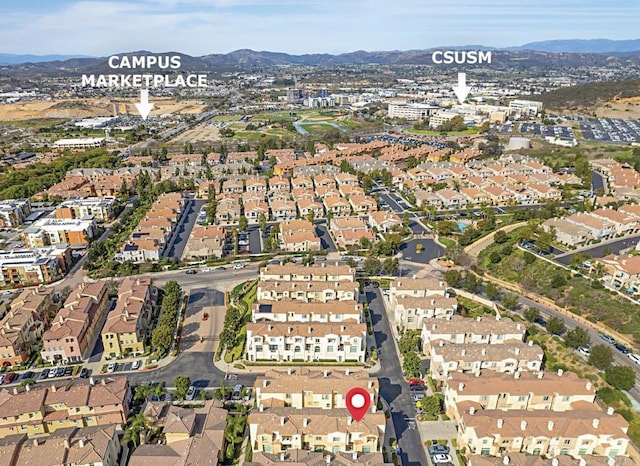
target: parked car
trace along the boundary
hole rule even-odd
[[[52,378],[56,377],[57,372],[57,368],[55,367],[53,368],[51,368],[48,375],[48,378]]]
[[[90,369],[83,367],[80,372],[79,376],[80,378],[85,379],[89,377],[91,372]]]
[[[244,264],[238,263],[240,264],[235,264],[233,267],[234,270],[239,270],[244,268],[245,266]]]
[[[190,275],[196,274],[198,272],[194,269],[190,269],[186,271],[185,274]]]
[[[50,369],[49,368],[45,368],[40,374],[39,379],[42,380],[47,379],[49,375],[50,371]]]
[[[604,334],[599,334],[600,338],[604,341],[610,344],[614,345],[616,342],[614,338],[608,335]]]
[[[452,458],[450,455],[446,454],[438,454],[433,456],[432,457],[432,462],[435,464],[443,464],[452,463]]]
[[[57,367],[55,371],[55,376],[53,377],[60,377],[64,376],[65,370],[65,368],[63,367]]]
[[[131,370],[138,370],[141,366],[141,360],[136,360],[132,363]]]
[[[67,366],[63,368],[63,376],[68,377],[72,376],[73,372],[73,367],[69,366]]]
[[[13,382],[17,378],[17,374],[13,372],[8,372],[10,373],[6,373],[4,380],[4,384],[9,384]]]
[[[224,266],[221,266],[217,267],[213,270],[218,271],[222,271],[226,270],[226,267]]]
[[[640,364],[640,355],[633,353],[628,353],[627,355],[630,360],[637,364]]]
[[[428,448],[428,451],[430,456],[441,455],[448,455],[450,451],[449,447],[448,447],[444,445],[433,445]]]
[[[30,371],[26,371],[21,375],[20,380],[21,382],[25,380],[34,378],[34,372]]]
[[[586,347],[578,347],[577,350],[578,353],[586,357],[589,357],[590,355],[590,349]]]
[[[624,345],[619,343],[616,343],[614,346],[617,350],[624,354],[628,354],[629,353],[629,349]]]
[[[115,372],[117,365],[115,362],[110,362],[107,368],[107,372],[110,373],[111,373]]]
[[[188,390],[185,398],[187,401],[191,401],[194,400],[197,393],[197,389],[195,386],[191,385]]]
[[[547,322],[544,318],[540,317],[536,318],[533,322],[546,328]]]
[[[425,385],[425,381],[421,379],[416,378],[412,378],[409,380],[409,384],[410,386],[415,385]]]

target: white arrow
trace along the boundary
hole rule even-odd
[[[461,104],[465,101],[471,89],[471,87],[466,86],[466,73],[459,72],[458,75],[458,85],[453,87],[454,92],[458,99]]]
[[[140,94],[140,103],[136,103],[135,105],[139,113],[143,120],[146,120],[151,110],[154,106],[154,104],[148,101],[149,93],[148,89],[141,89]]]

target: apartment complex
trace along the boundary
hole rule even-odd
[[[94,197],[70,199],[57,206],[54,214],[56,219],[80,219],[91,216],[95,217],[99,222],[107,222],[113,219],[115,214],[116,197],[112,196],[105,196],[103,197]]]
[[[25,434],[30,437],[50,434],[60,429],[73,427],[77,428],[101,425],[121,424],[125,422],[129,413],[129,404],[131,400],[131,391],[125,376],[114,379],[103,378],[99,383],[91,379],[57,382],[45,385],[41,384],[23,388],[15,388],[11,391],[4,389],[0,389],[0,439],[17,434]]]
[[[44,248],[0,251],[0,280],[2,285],[9,286],[21,285],[25,286],[51,283],[59,279],[70,266],[72,262],[71,250],[65,243]]]
[[[98,281],[93,283],[80,283],[71,293],[53,320],[50,328],[43,335],[43,348],[41,352],[43,360],[52,363],[81,361],[87,357],[87,352],[92,349],[107,309],[108,298],[106,281]]]
[[[157,297],[157,290],[152,286],[150,277],[128,277],[123,280],[118,289],[117,301],[115,307],[108,313],[106,321],[101,332],[101,337],[105,355],[111,358],[115,358],[127,355],[139,355],[144,353],[149,328],[148,327]]]
[[[0,228],[14,228],[23,224],[25,220],[31,213],[31,205],[29,199],[9,199],[0,201]]]
[[[46,218],[35,222],[32,226],[23,231],[22,238],[25,245],[30,248],[42,248],[50,245],[65,244],[72,246],[87,245],[95,237],[97,230],[97,226],[96,219],[92,216],[75,219]]]

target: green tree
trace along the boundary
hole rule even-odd
[[[477,291],[479,284],[478,280],[474,274],[470,272],[468,272],[465,277],[464,282],[463,288],[467,291],[471,293],[475,293]]]
[[[153,431],[153,423],[152,419],[140,412],[130,417],[127,421],[127,426],[121,442],[122,446],[132,441],[135,446],[139,445],[142,437],[146,440],[149,439]]]
[[[527,321],[531,322],[535,322],[536,320],[540,318],[540,312],[537,308],[531,307],[527,307],[529,308],[525,309],[523,315]]]
[[[459,228],[456,222],[448,220],[439,221],[435,224],[435,228],[438,234],[442,236],[447,236],[452,234]]]
[[[613,351],[610,346],[602,344],[598,344],[591,347],[590,355],[588,359],[588,363],[598,369],[603,370],[607,369],[612,364],[613,360]]]
[[[546,328],[549,333],[557,335],[561,333],[565,328],[565,324],[563,319],[554,316],[549,319],[547,323]]]
[[[419,350],[420,340],[420,335],[419,331],[412,331],[410,330],[401,335],[398,346],[400,353],[404,355]]]
[[[460,282],[462,278],[460,271],[459,271],[455,269],[448,269],[444,274],[444,278],[448,286],[455,288],[458,287]]]
[[[421,399],[418,405],[422,409],[424,413],[427,417],[432,419],[436,418],[442,412],[443,400],[441,394],[432,394],[434,395],[427,396]]]
[[[248,226],[248,222],[247,218],[243,215],[239,217],[239,230],[242,231],[247,231]]]
[[[612,386],[620,390],[630,390],[635,384],[635,380],[636,378],[635,373],[632,367],[625,365],[623,366],[611,366],[606,368],[605,377],[607,382]]]
[[[259,229],[262,231],[264,231],[266,227],[267,221],[267,219],[264,213],[260,213],[259,216],[258,220],[259,224]]]
[[[363,267],[363,271],[366,276],[374,276],[378,275],[382,267],[382,265],[379,259],[373,256],[369,256],[365,261]]]
[[[499,244],[502,244],[506,242],[508,238],[507,234],[502,230],[499,230],[495,232],[494,237],[494,241]]]
[[[409,352],[404,355],[402,366],[403,371],[406,377],[411,378],[420,376],[421,361],[418,355],[414,352]]]
[[[517,296],[510,294],[504,294],[501,299],[501,302],[503,306],[507,309],[512,310],[516,308],[519,302]]]
[[[524,260],[527,265],[530,265],[534,263],[536,259],[536,256],[532,253],[528,251],[525,251],[523,255]]]
[[[164,355],[170,347],[173,339],[173,329],[165,325],[161,325],[152,331],[152,346],[157,349],[160,354]]]
[[[500,292],[497,286],[491,282],[488,282],[484,284],[483,289],[484,294],[491,300],[495,300],[496,299],[500,296]]]
[[[237,415],[233,416],[229,415],[227,418],[227,423],[224,430],[224,436],[227,443],[227,447],[225,451],[225,457],[229,460],[235,459],[235,453],[237,445],[243,441],[246,422],[246,415]]]
[[[568,331],[567,332],[564,338],[566,345],[573,348],[576,348],[587,345],[590,339],[587,331],[580,327],[576,327]]]
[[[382,268],[385,274],[388,275],[394,275],[398,274],[399,262],[397,258],[387,258],[383,261],[382,266]]]
[[[176,388],[175,392],[177,397],[182,400],[186,397],[188,390],[191,385],[191,380],[189,376],[183,375],[178,375],[174,380],[174,384]]]

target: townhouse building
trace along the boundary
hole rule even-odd
[[[26,363],[37,345],[45,329],[46,317],[51,305],[51,294],[49,290],[40,288],[25,288],[17,298],[12,301],[5,315],[0,321],[0,364],[4,367],[20,366]]]
[[[196,225],[191,232],[182,256],[183,260],[203,260],[213,258],[221,258],[224,254],[228,241],[228,233],[226,228],[222,226],[204,226]]]
[[[385,462],[383,454],[378,452],[370,453],[348,452],[328,453],[319,451],[315,452],[305,450],[293,449],[289,449],[278,454],[261,452],[254,452],[252,456],[252,461],[243,463],[247,466],[290,466],[294,464],[298,466],[313,466],[321,464],[324,466],[354,466],[358,465],[375,466],[381,466],[393,464]]]
[[[215,215],[216,222],[223,225],[237,223],[242,215],[241,205],[239,196],[233,196],[228,194],[224,194],[218,200]]]
[[[283,322],[305,322],[328,323],[335,323],[352,321],[359,322],[363,322],[363,305],[355,301],[321,302],[312,302],[304,303],[294,300],[281,300],[279,301],[268,301],[253,303],[251,321],[254,322],[262,321]]]
[[[452,372],[458,372],[478,374],[487,369],[499,372],[510,373],[541,370],[544,354],[541,348],[531,342],[527,343],[513,341],[501,344],[467,343],[446,343],[442,339],[436,344],[431,345],[428,355],[431,362],[430,371],[432,377],[438,381],[442,382],[446,381]]]
[[[604,257],[594,259],[591,263],[591,270],[595,270],[598,266],[602,267],[605,273],[603,279],[605,283],[614,288],[622,290],[631,293],[636,293],[640,292],[640,256],[630,255],[617,255],[611,254]]]
[[[567,455],[559,455],[551,458],[529,455],[519,452],[509,452],[500,457],[477,455],[469,455],[468,460],[468,466],[502,466],[506,464],[526,466],[555,466],[559,465],[564,466],[611,466],[612,464],[616,466],[633,466],[637,463],[628,457],[616,456],[612,458],[604,456],[594,455],[585,455],[578,459]]]
[[[17,387],[11,390],[0,389],[0,438],[4,439],[15,434],[25,434],[30,437],[36,437],[54,433],[59,429],[124,424],[129,414],[129,407],[132,396],[127,377],[119,377],[114,379],[104,378],[96,383],[93,378],[59,382],[22,387]]]
[[[149,329],[149,325],[157,298],[157,290],[152,286],[150,277],[128,277],[123,280],[118,289],[117,299],[115,307],[108,312],[106,320],[101,332],[101,337],[105,355],[111,358],[132,355],[139,355],[145,352]]]
[[[307,218],[312,214],[314,219],[320,218],[324,218],[324,208],[322,203],[315,201],[313,197],[303,196],[299,194],[294,194],[294,199],[296,200],[298,211],[301,217]]]
[[[260,269],[260,281],[278,281],[325,282],[329,281],[350,282],[355,282],[355,269],[347,265],[343,265],[327,263],[320,265],[311,265],[307,266],[296,264],[269,264]]]
[[[459,422],[464,411],[474,406],[476,410],[526,410],[569,411],[573,409],[574,403],[595,403],[596,390],[591,381],[579,377],[574,373],[560,370],[556,372],[517,372],[511,374],[485,370],[479,377],[471,373],[452,372],[445,383],[444,396],[445,408],[447,415]]]
[[[384,413],[375,410],[375,404],[369,413],[359,422],[354,422],[345,409],[323,410],[279,408],[267,408],[252,411],[248,419],[250,441],[254,451],[277,454],[291,450],[303,450],[319,452],[330,452],[334,454],[342,452],[369,453],[381,451],[386,423]]]
[[[368,222],[372,229],[376,229],[378,233],[385,233],[390,231],[395,228],[402,226],[402,220],[400,216],[393,212],[379,211],[374,211],[369,213],[368,218]]]
[[[375,377],[371,377],[366,370],[358,369],[352,369],[338,370],[334,368],[325,370],[319,370],[303,367],[293,367],[286,369],[269,369],[264,375],[257,378],[253,386],[256,405],[267,407],[281,407],[298,409],[313,408],[320,410],[346,409],[346,393],[353,388],[360,388],[366,390],[369,394],[372,407],[377,404],[379,397],[379,382]]]
[[[375,240],[375,236],[372,231],[363,218],[357,217],[343,217],[337,218],[333,217],[330,222],[330,231],[339,247],[344,248],[352,246],[359,246],[363,238],[369,241]]]
[[[352,301],[359,299],[359,283],[349,282],[330,281],[312,282],[282,281],[260,281],[258,284],[257,299],[268,301],[293,300],[304,302]]]
[[[54,318],[50,327],[42,336],[43,346],[41,353],[43,360],[52,363],[64,363],[81,361],[87,357],[87,353],[92,349],[96,338],[99,332],[99,326],[103,321],[107,310],[108,296],[107,292],[108,288],[104,280],[91,283],[83,282],[76,286]]]
[[[613,407],[605,413],[593,404],[579,403],[575,409],[568,411],[553,411],[541,410],[531,411],[477,410],[471,409],[463,413],[457,439],[459,447],[465,448],[472,454],[503,457],[513,452],[539,456],[554,457],[560,455],[567,455],[577,458],[593,455],[609,457],[624,456],[629,445],[628,424],[622,416],[613,412]]]
[[[270,204],[272,216],[275,221],[282,221],[295,219],[297,216],[297,211],[295,203],[291,201],[287,198],[288,199],[272,200]]]
[[[347,216],[351,214],[351,206],[348,200],[338,194],[323,193],[319,193],[319,196],[321,196],[325,211],[335,217],[340,217]]]
[[[308,220],[304,219],[298,219],[296,220],[289,220],[281,222],[279,232],[282,249],[289,252],[320,251],[322,249],[320,239],[316,233],[314,224]]]
[[[514,342],[523,342],[526,336],[526,326],[507,318],[494,317],[490,318],[479,316],[475,320],[457,315],[453,315],[444,319],[432,318],[426,318],[423,322],[421,336],[424,352],[429,353],[432,346],[443,343],[498,345]]]
[[[445,318],[454,314],[457,309],[457,301],[449,295],[445,282],[435,277],[418,278],[403,278],[395,280],[390,284],[389,295],[390,308],[394,310],[394,323],[400,327],[401,331],[422,329],[423,321],[428,318]]]

